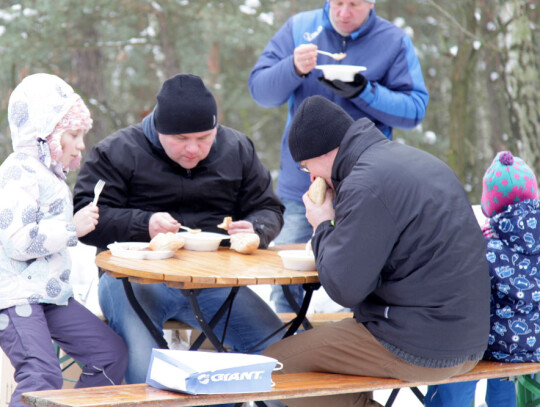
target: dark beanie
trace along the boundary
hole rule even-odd
[[[160,133],[168,135],[173,134],[182,134],[200,132],[212,129],[217,126],[217,107],[215,99],[213,95],[207,88],[200,77],[190,74],[179,74],[165,81],[161,89],[157,95],[157,104],[154,113],[154,121],[156,130]]]
[[[307,98],[302,102],[297,111],[290,127],[289,134],[289,148],[294,161],[298,162],[320,156],[327,153],[335,148],[339,146],[345,134],[354,121],[345,110],[336,104],[321,96],[316,95]]]

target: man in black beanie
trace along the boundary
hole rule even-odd
[[[483,356],[489,333],[489,278],[484,239],[462,185],[448,166],[428,153],[387,139],[369,119],[363,118],[355,122],[338,106],[324,98],[313,95],[302,103],[291,124],[289,146],[293,159],[310,172],[311,180],[322,176],[330,188],[322,205],[313,204],[307,193],[303,196],[307,219],[315,231],[312,241],[320,281],[331,298],[343,307],[353,309],[355,317],[306,331],[269,346],[263,353],[282,362],[285,373],[312,371],[394,378],[410,381],[438,380],[470,371]],[[287,406],[380,406],[368,393],[288,400]]]
[[[106,181],[99,203],[100,225],[83,240],[103,251],[112,242],[148,242],[159,233],[178,232],[180,225],[218,233],[227,233],[217,227],[227,215],[233,218],[228,230],[230,235],[242,232],[257,233],[261,248],[265,248],[278,235],[283,223],[283,206],[274,193],[271,176],[261,163],[249,138],[237,131],[219,124],[215,98],[199,76],[181,73],[165,81],[158,94],[155,109],[140,123],[120,130],[99,142],[88,155],[78,177],[74,193],[74,207],[85,207],[93,198],[93,187],[100,178]],[[129,350],[129,362],[125,380],[128,384],[145,382],[152,347],[158,347],[159,340],[152,336],[129,303],[120,280],[102,273],[99,284],[100,305],[110,325],[127,343]],[[236,296],[223,343],[237,352],[259,351],[278,338],[265,339],[282,327],[281,321],[261,298],[247,287],[241,287]],[[160,284],[133,284],[134,294],[154,325],[161,331],[164,322],[170,319],[182,321],[195,328],[199,327],[187,297],[180,290]],[[205,318],[210,319],[224,302],[231,288],[201,290],[197,298]],[[213,330],[219,339],[223,336],[225,322],[221,320]]]

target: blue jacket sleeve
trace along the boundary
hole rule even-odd
[[[264,107],[278,107],[287,101],[296,88],[301,85],[304,78],[296,73],[293,62],[294,44],[292,33],[292,18],[290,18],[268,43],[251,72],[248,83],[251,94],[256,103]]]
[[[400,50],[384,78],[385,86],[377,82],[369,82],[363,92],[356,98],[352,99],[353,103],[362,111],[368,114],[377,120],[391,127],[410,129],[421,123],[424,118],[429,98],[428,92],[425,86],[420,64],[417,57],[412,43],[409,37],[405,35],[402,39]]]

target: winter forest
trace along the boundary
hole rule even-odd
[[[321,7],[325,0],[237,0],[215,1],[185,0],[92,0],[80,1],[58,0],[31,0],[19,2],[0,0],[0,161],[12,151],[7,118],[7,106],[10,93],[25,75],[40,72],[52,73],[66,79],[84,99],[92,112],[94,125],[86,140],[87,151],[98,141],[118,129],[137,122],[154,107],[155,96],[164,80],[180,72],[198,74],[213,91],[219,103],[220,122],[243,132],[253,140],[260,156],[275,178],[278,174],[280,141],[287,114],[286,107],[266,109],[255,104],[250,95],[247,84],[249,73],[266,44],[287,18],[297,12]],[[540,13],[537,0],[377,0],[375,8],[378,15],[391,21],[409,34],[415,46],[430,96],[426,117],[421,125],[410,131],[394,130],[394,139],[430,152],[449,164],[463,183],[472,204],[479,204],[482,175],[497,151],[506,149],[523,158],[540,174]],[[71,174],[70,183],[77,174]]]

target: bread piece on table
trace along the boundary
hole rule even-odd
[[[222,223],[217,225],[217,227],[228,231],[229,225],[232,221],[232,217],[225,217],[222,222]]]
[[[313,182],[310,187],[308,191],[308,195],[313,202],[317,205],[321,205],[324,202],[327,188],[327,185],[325,181],[322,177],[317,177]]]
[[[175,251],[183,247],[185,242],[183,238],[179,237],[176,233],[168,232],[166,233],[158,233],[150,242],[149,246],[149,250],[158,251]]]
[[[230,248],[240,253],[244,254],[248,254],[252,253],[258,249],[260,242],[259,236],[255,233],[237,233],[230,236]]]

